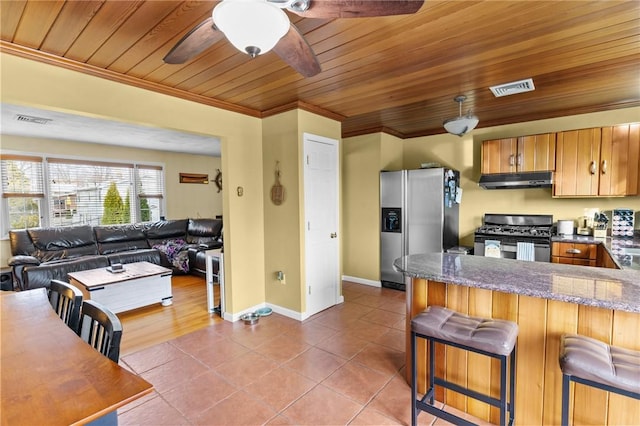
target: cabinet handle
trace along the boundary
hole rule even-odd
[[[515,161],[514,156],[513,154],[509,156],[509,164],[510,166],[514,166],[515,165]]]
[[[518,154],[517,157],[517,165],[522,165],[522,154]]]
[[[592,175],[596,174],[597,170],[596,162],[594,161],[592,161],[590,165],[590,172]]]
[[[602,161],[601,172],[603,175],[606,174],[607,170],[607,161],[605,160]]]
[[[582,253],[581,250],[574,248],[566,250],[567,253],[572,254],[580,254]]]

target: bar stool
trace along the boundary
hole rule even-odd
[[[464,315],[440,306],[429,306],[425,311],[415,316],[411,321],[412,389],[412,425],[416,425],[419,411],[425,411],[449,422],[461,425],[474,425],[471,422],[434,406],[434,391],[436,385],[449,389],[500,408],[500,424],[505,426],[508,413],[510,426],[513,422],[515,409],[515,391],[516,341],[518,333],[518,325],[510,321],[478,318]],[[500,399],[465,388],[435,375],[435,342],[498,359],[500,363]],[[421,400],[417,396],[417,372],[416,349],[417,338],[427,339],[428,345],[429,367],[429,388]],[[509,379],[509,397],[507,401],[507,379]],[[507,375],[507,361],[511,366]]]
[[[636,399],[640,399],[640,352],[613,346],[592,338],[574,334],[561,335],[559,363],[563,374],[562,397],[562,425],[568,425],[570,386],[571,381],[604,390],[627,396]]]

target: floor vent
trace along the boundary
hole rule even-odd
[[[490,91],[491,90],[495,97],[500,97],[512,95],[532,91],[536,90],[532,78],[523,80],[517,81],[490,87]]]
[[[39,117],[26,115],[18,114],[16,116],[16,120],[21,122],[25,122],[39,124],[46,124],[53,120],[45,118]]]

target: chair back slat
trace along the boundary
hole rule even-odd
[[[81,338],[95,349],[115,362],[119,360],[120,343],[122,334],[122,326],[120,321],[115,314],[103,305],[91,300],[85,300],[82,304],[82,309],[80,323],[78,330],[78,334]]]
[[[80,313],[83,297],[82,292],[77,288],[69,284],[59,280],[52,280],[48,289],[49,300],[52,307],[59,317],[75,332],[77,332],[79,323]]]

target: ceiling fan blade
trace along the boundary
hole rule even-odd
[[[311,77],[321,72],[321,67],[313,51],[305,39],[295,26],[292,23],[288,32],[279,41],[273,49],[274,52],[280,56],[280,58],[299,73],[305,77]]]
[[[215,27],[212,18],[208,18],[188,32],[169,52],[163,59],[164,63],[175,64],[181,64],[196,56],[219,40],[223,38],[224,34]]]
[[[291,9],[287,9],[305,18],[343,18],[366,17],[412,14],[418,11],[424,3],[424,0],[310,0],[310,6],[306,11],[301,12]]]

